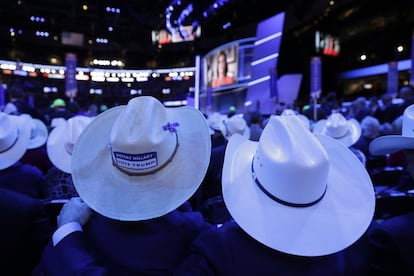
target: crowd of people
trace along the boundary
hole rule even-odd
[[[127,104],[112,107],[100,112],[95,107],[87,111],[72,113],[65,108],[70,104],[63,99],[53,100],[47,121],[38,117],[31,106],[21,102],[21,91],[10,91],[9,102],[0,113],[0,197],[2,229],[6,232],[0,240],[3,250],[1,271],[10,275],[306,275],[380,275],[389,274],[410,275],[414,273],[411,261],[414,240],[410,234],[414,211],[385,219],[376,217],[376,205],[379,195],[371,176],[374,167],[404,166],[400,180],[381,191],[381,197],[395,193],[410,195],[414,187],[414,96],[411,88],[403,87],[397,96],[385,95],[376,100],[359,97],[346,108],[332,97],[313,112],[286,108],[276,114],[265,116],[257,112],[204,114],[198,109],[188,106],[167,108],[158,99],[148,96],[133,97]],[[57,213],[50,214],[46,206],[57,201],[60,205]]]

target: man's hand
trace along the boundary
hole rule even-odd
[[[57,217],[57,226],[59,227],[67,223],[72,222],[78,222],[82,227],[88,221],[92,213],[92,210],[82,201],[80,197],[74,197],[69,200],[69,201],[65,203],[61,210],[59,215]]]

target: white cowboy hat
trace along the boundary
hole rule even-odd
[[[4,169],[9,167],[18,161],[25,153],[30,140],[31,130],[29,126],[27,118],[15,115],[9,115],[3,112],[0,112],[0,169]]]
[[[370,153],[374,155],[383,155],[396,152],[403,149],[414,149],[414,105],[409,105],[404,111],[402,118],[402,128],[401,135],[388,135],[380,136],[376,138],[370,143],[369,148]]]
[[[210,128],[214,131],[214,130],[221,131],[222,126],[224,121],[228,118],[227,115],[221,114],[218,112],[214,112],[210,114],[209,114],[207,118],[207,121]]]
[[[361,135],[361,128],[359,123],[356,119],[352,118],[348,120],[340,113],[333,113],[326,119],[322,119],[316,122],[313,128],[313,133],[317,134],[321,134],[329,136],[343,143],[345,146],[349,147],[357,142]]]
[[[194,193],[201,183],[207,170],[211,152],[211,139],[207,122],[203,114],[198,110],[189,106],[174,108],[166,108],[155,98],[148,96],[142,96],[131,99],[128,104],[112,108],[100,114],[90,123],[76,142],[73,153],[72,170],[72,178],[77,191],[82,199],[95,211],[109,218],[128,221],[144,220],[161,216],[175,209],[187,201]]]
[[[20,116],[26,117],[31,127],[31,134],[28,149],[33,149],[38,148],[45,144],[48,138],[48,130],[46,125],[40,120],[36,118],[33,118],[31,115],[27,114],[21,114]]]
[[[335,253],[353,244],[366,230],[373,218],[375,203],[374,189],[369,176],[363,165],[349,148],[332,138],[324,135],[313,135],[296,116],[271,116],[258,142],[247,140],[239,135],[235,135],[230,138],[226,149],[222,179],[224,201],[231,215],[244,231],[261,243],[269,247],[285,253],[301,256],[320,256]]]
[[[85,116],[81,115],[77,115],[68,119],[64,123],[59,125],[52,129],[49,136],[47,143],[47,153],[53,165],[62,171],[71,174],[71,164],[73,148],[78,138],[87,125],[92,121],[94,117]]]
[[[298,113],[292,109],[285,109],[281,114],[281,115],[286,116],[290,115],[294,115],[299,117],[306,128],[310,129],[311,125],[309,118],[302,114]]]
[[[246,120],[244,119],[242,114],[236,114],[229,118],[223,121],[223,122],[220,127],[222,129],[220,129],[223,135],[226,139],[228,139],[234,134],[239,134],[247,138],[248,140],[250,137],[250,129],[247,124]]]
[[[56,117],[58,118],[53,118],[51,122],[51,128],[54,128],[65,124],[67,120],[65,118],[61,117]]]

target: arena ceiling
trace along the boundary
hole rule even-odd
[[[255,35],[256,23],[282,11],[286,11],[285,28],[285,36],[282,45],[280,61],[286,71],[301,71],[314,51],[314,34],[317,29],[340,37],[341,45],[341,52],[338,58],[340,70],[357,67],[358,65],[355,55],[362,51],[372,52],[372,63],[380,63],[395,58],[404,58],[409,56],[396,56],[392,49],[391,43],[404,43],[408,46],[411,42],[411,35],[414,24],[414,1],[335,0],[333,6],[331,1],[314,1],[292,0],[275,1],[261,0],[218,0],[214,1],[162,0],[36,0],[1,0],[0,5],[0,59],[4,59],[38,63],[50,63],[50,58],[55,57],[57,64],[63,64],[65,52],[75,52],[81,66],[88,66],[91,58],[108,58],[123,59],[127,68],[157,68],[183,66],[194,66],[194,56],[203,54],[224,43]],[[193,11],[185,20],[192,23],[196,20],[201,27],[201,36],[194,41],[164,45],[160,47],[152,42],[152,31],[165,28],[167,7],[173,4],[177,11],[192,3]],[[62,45],[62,36],[63,32],[82,34],[83,40],[81,45]],[[106,38],[108,43],[103,44],[95,42],[97,38]],[[107,11],[108,6],[119,9],[120,13]],[[215,2],[223,4],[216,9],[210,9]],[[87,5],[87,10],[82,9],[83,5]],[[48,36],[40,36],[41,32]],[[227,24],[228,28],[222,29]]]

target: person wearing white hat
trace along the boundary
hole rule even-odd
[[[47,127],[45,123],[39,119],[32,117],[28,114],[21,114],[20,116],[26,117],[31,128],[30,142],[26,151],[22,158],[19,160],[23,163],[26,163],[35,166],[41,170],[43,174],[46,174],[49,169],[53,166],[47,154],[46,146],[46,142],[48,138],[49,132]]]
[[[25,153],[30,143],[31,133],[31,122],[25,116],[10,115],[0,112],[0,187],[3,188],[13,190],[27,195],[39,199],[43,197],[43,187],[45,178],[41,170],[29,164],[22,163],[20,160]]]
[[[313,135],[303,124],[297,116],[271,116],[258,142],[249,140],[238,134],[230,137],[225,156],[223,171],[223,194],[225,202],[234,220],[227,222],[219,228],[202,233],[193,244],[192,254],[176,267],[175,275],[369,275],[370,257],[365,234],[371,224],[375,208],[375,199],[374,190],[368,174],[363,166],[351,151],[341,143],[325,135]],[[82,270],[102,276],[109,267],[104,264],[98,264],[95,257],[83,249],[83,258]],[[60,215],[62,219],[81,222],[85,220],[85,213],[81,202],[71,202],[76,211],[64,209]],[[347,174],[348,169],[352,169],[353,174]]]
[[[224,121],[228,118],[227,115],[221,114],[218,112],[213,112],[207,116],[207,121],[210,128],[212,144],[212,148],[222,145],[226,143],[226,140],[221,131],[221,127]]]
[[[195,254],[182,265],[180,271],[184,273],[190,271],[195,275],[204,270],[207,263],[214,275],[366,275],[369,268],[369,252],[365,250],[366,241],[364,235],[371,223],[375,208],[375,199],[374,190],[369,176],[364,167],[349,149],[334,139],[323,135],[313,135],[297,116],[271,116],[258,142],[250,141],[239,135],[235,135],[230,138],[226,151],[223,170],[223,198],[234,220],[227,223],[217,230],[202,236],[194,243]],[[354,173],[347,175],[349,169]]]
[[[313,127],[312,131],[316,134],[320,134],[329,136],[335,139],[340,142],[346,146],[357,156],[364,166],[366,165],[366,157],[364,153],[360,150],[352,146],[360,139],[361,133],[361,127],[359,122],[355,118],[347,119],[345,117],[342,113],[338,112],[333,112],[326,119],[322,119],[316,122]]]
[[[212,147],[210,162],[206,175],[199,190],[196,195],[201,202],[196,210],[200,210],[207,221],[216,224],[221,224],[231,219],[227,209],[222,198],[222,187],[221,183],[223,162],[224,162],[224,155],[228,140],[232,135],[237,133],[249,139],[250,137],[250,129],[242,114],[235,114],[229,118],[225,117],[219,121],[218,126],[222,135],[225,139],[223,144]]]
[[[98,115],[83,131],[76,141],[72,152],[71,171],[74,184],[80,198],[72,198],[61,210],[80,215],[82,219],[77,223],[60,214],[57,219],[59,227],[53,235],[53,243],[46,247],[41,261],[35,271],[34,275],[71,275],[82,274],[82,266],[89,264],[81,253],[80,237],[84,235],[87,246],[97,259],[108,268],[110,275],[121,275],[168,274],[189,253],[191,244],[201,231],[211,227],[198,212],[179,211],[180,206],[186,203],[198,188],[207,170],[211,149],[211,139],[208,125],[203,113],[192,107],[166,108],[155,98],[148,96],[132,98],[127,105],[121,105],[110,109]],[[83,233],[78,231],[87,220]],[[77,205],[81,210],[74,209]]]
[[[63,200],[78,196],[72,180],[71,171],[72,153],[74,145],[82,132],[93,119],[94,117],[79,115],[77,115],[66,120],[61,124],[52,129],[47,141],[47,153],[53,165],[46,173],[45,194],[44,202],[47,202],[53,200]]]
[[[402,118],[402,130],[401,134],[383,135],[376,138],[369,143],[369,150],[372,155],[379,156],[383,156],[389,154],[394,154],[400,151],[403,152],[405,162],[404,167],[404,171],[401,175],[398,183],[389,183],[392,184],[396,184],[384,192],[390,193],[395,192],[406,192],[414,189],[414,136],[413,132],[414,124],[414,105],[409,105],[404,111]]]
[[[250,129],[246,121],[243,117],[243,114],[235,114],[229,118],[224,120],[222,124],[220,125],[220,129],[223,135],[226,139],[228,139],[233,135],[237,133],[247,138],[248,140],[250,137]]]

